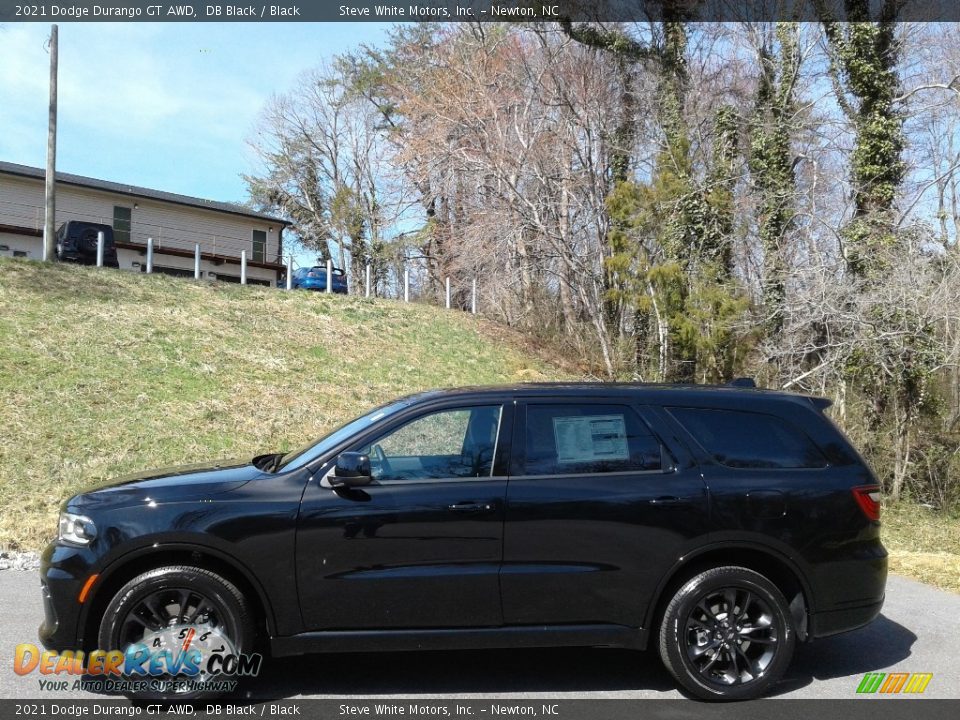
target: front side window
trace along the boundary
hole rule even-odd
[[[382,483],[460,478],[479,478],[491,476],[501,415],[501,405],[488,405],[437,411],[411,421],[359,449],[370,456],[372,477]]]
[[[662,469],[662,453],[660,444],[631,407],[619,405],[593,404],[532,404],[527,407],[525,454],[522,473],[527,475],[590,474],[614,472],[653,471]]]
[[[697,441],[718,463],[735,468],[822,468],[828,465],[824,455],[807,435],[783,419],[772,415],[742,411],[701,408],[668,408],[669,412]]]
[[[114,206],[113,221],[114,239],[118,242],[130,242],[132,225],[132,212],[130,208],[121,206]]]

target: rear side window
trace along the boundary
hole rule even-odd
[[[740,468],[822,468],[828,464],[823,454],[805,433],[781,418],[767,414],[729,410],[698,408],[668,408],[669,413],[683,426],[716,461],[729,467]]]
[[[526,475],[589,474],[613,472],[661,470],[661,445],[629,406],[592,404],[532,404],[527,406],[525,457],[522,473]]]

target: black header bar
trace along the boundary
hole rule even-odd
[[[416,22],[421,21],[452,22],[554,22],[564,20],[576,22],[653,22],[669,19],[704,22],[818,21],[824,11],[838,21],[848,20],[848,6],[862,6],[862,0],[403,0],[288,0],[272,4],[233,2],[178,3],[135,0],[65,0],[61,2],[37,2],[0,0],[0,23],[19,22],[316,22]],[[909,21],[960,21],[960,0],[867,0],[870,19]],[[856,11],[850,19],[864,19]]]

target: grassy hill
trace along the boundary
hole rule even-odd
[[[401,394],[432,387],[547,379],[570,376],[524,347],[523,339],[471,315],[415,304],[237,286],[0,258],[0,547],[35,550],[54,534],[58,503],[78,490],[130,471],[206,459],[242,457],[299,446],[368,408]]]
[[[38,549],[54,534],[58,503],[78,490],[135,470],[207,459],[241,457],[300,446],[365,409],[401,394],[432,387],[572,377],[572,372],[541,358],[523,337],[471,315],[414,304],[219,284],[0,258],[0,548]],[[905,504],[884,510],[884,540],[891,552],[891,569],[960,593],[960,519]]]

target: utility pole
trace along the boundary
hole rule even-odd
[[[43,239],[43,252],[42,257],[44,261],[52,259],[55,252],[55,182],[56,160],[57,106],[58,46],[58,26],[54,23],[51,27],[50,46],[49,114],[48,123],[47,158],[45,188],[45,217]]]

